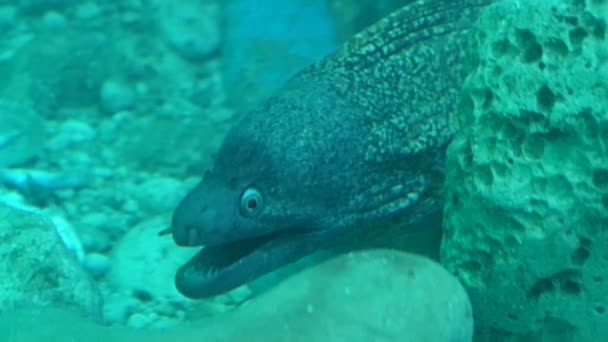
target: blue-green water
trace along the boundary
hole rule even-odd
[[[470,341],[525,341],[603,341],[608,339],[608,43],[608,3],[599,0],[495,1],[474,25],[470,37],[472,57],[454,124],[459,128],[446,153],[442,238],[429,228],[408,235],[402,251],[379,249],[306,259],[223,294],[205,299],[190,299],[181,294],[174,285],[175,272],[201,248],[178,247],[171,237],[157,234],[170,226],[174,209],[213,164],[226,133],[252,107],[277,91],[297,71],[331,53],[352,35],[411,1],[298,0],[286,1],[264,0],[122,0],[118,1],[0,0],[0,279],[0,341],[245,341]],[[428,1],[458,6],[468,1]]]

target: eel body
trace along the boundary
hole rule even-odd
[[[399,225],[406,232],[422,219],[442,211],[441,193],[445,149],[456,129],[454,118],[459,102],[459,90],[463,77],[471,24],[489,0],[424,0],[412,3],[391,14],[354,37],[333,54],[299,72],[275,95],[245,115],[228,133],[219,151],[213,168],[183,200],[174,212],[171,230],[175,242],[181,246],[204,246],[200,252],[177,271],[176,286],[184,295],[194,298],[208,297],[228,291],[320,249],[378,233],[379,227]]]

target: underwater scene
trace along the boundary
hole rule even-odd
[[[577,342],[608,341],[608,0],[0,0],[0,342],[58,341],[242,341]]]

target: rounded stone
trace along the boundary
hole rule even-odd
[[[132,108],[135,103],[135,94],[132,88],[125,84],[124,83],[112,80],[107,80],[102,85],[100,92],[101,105],[107,112],[114,113]]]
[[[98,253],[90,253],[85,256],[84,261],[84,265],[87,270],[93,277],[98,278],[102,278],[109,270],[111,266],[111,261],[106,255]]]
[[[169,177],[153,177],[140,184],[129,186],[128,190],[131,194],[132,198],[137,202],[139,208],[149,214],[159,214],[173,211],[181,199],[187,191],[181,182]]]
[[[50,30],[61,30],[66,28],[67,24],[67,20],[64,15],[58,12],[54,11],[49,11],[44,14],[43,18],[43,25]]]
[[[101,8],[97,3],[93,2],[86,2],[79,5],[76,9],[76,18],[83,20],[91,20],[99,17],[102,12]]]
[[[451,342],[471,342],[473,334],[473,313],[465,290],[456,278],[435,262],[425,257],[389,249],[377,249],[350,253],[337,256],[292,276],[236,312],[229,319],[240,328],[226,334],[238,341],[255,332],[263,322],[274,322],[274,329],[265,332],[264,340],[277,341],[285,340],[285,336],[298,336],[300,341],[340,340],[347,341],[391,341],[414,342],[424,341]]]
[[[185,0],[186,1],[167,2],[162,6],[159,15],[159,20],[161,29],[168,44],[181,56],[187,59],[194,60],[199,60],[208,58],[210,54],[217,50],[220,42],[219,13],[219,9],[217,5],[213,4],[201,4],[195,1]]]
[[[28,105],[21,103],[0,100],[0,167],[17,165],[25,162],[36,156],[43,146],[46,140],[45,124],[41,117]]]
[[[4,30],[12,27],[16,24],[18,16],[17,14],[18,12],[16,7],[12,6],[4,5],[0,5],[0,29]]]

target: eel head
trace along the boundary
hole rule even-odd
[[[201,183],[184,198],[173,214],[171,231],[175,242],[181,246],[204,246],[195,256],[178,270],[175,281],[177,289],[186,296],[192,298],[203,298],[220,294],[247,283],[284,265],[297,260],[315,250],[319,245],[319,231],[302,229],[311,226],[311,222],[295,219],[291,214],[287,217],[279,211],[272,210],[272,196],[267,195],[261,187],[231,179],[226,182],[225,177],[215,177],[212,173],[207,173]]]

